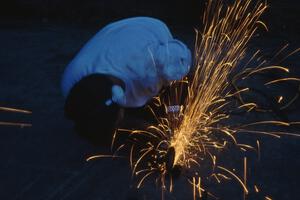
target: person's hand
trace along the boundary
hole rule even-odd
[[[112,101],[120,105],[122,105],[126,104],[126,101],[125,92],[121,86],[117,85],[113,85],[112,90]]]

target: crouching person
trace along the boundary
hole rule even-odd
[[[144,106],[152,97],[157,95],[162,87],[169,85],[172,81],[182,79],[189,71],[191,63],[191,53],[187,46],[177,39],[174,39],[167,26],[159,20],[153,18],[143,17],[135,17],[111,23],[99,31],[79,52],[66,68],[64,72],[61,85],[63,94],[65,98],[65,116],[74,122],[76,131],[91,142],[97,144],[110,144],[113,133],[118,124],[122,119],[125,108],[134,108]]]

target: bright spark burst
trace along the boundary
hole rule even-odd
[[[150,108],[157,120],[158,124],[149,126],[144,130],[127,130],[121,129],[115,134],[113,144],[118,134],[129,132],[129,138],[126,144],[122,144],[117,150],[129,147],[130,151],[130,164],[133,176],[141,177],[138,182],[139,189],[147,178],[154,176],[161,185],[163,200],[165,190],[173,191],[173,179],[179,171],[189,169],[193,170],[193,174],[187,180],[192,185],[194,199],[200,198],[206,195],[215,196],[207,191],[203,183],[207,178],[215,179],[219,184],[225,180],[236,180],[244,192],[244,200],[249,192],[247,184],[247,157],[242,161],[244,165],[244,171],[240,174],[233,169],[226,168],[218,163],[217,152],[224,150],[233,144],[243,152],[250,150],[256,151],[260,160],[260,143],[256,136],[265,135],[279,138],[283,135],[298,136],[298,134],[278,131],[269,131],[259,127],[267,125],[285,127],[299,124],[299,122],[286,122],[275,120],[267,120],[241,124],[229,122],[233,117],[234,113],[269,112],[269,110],[263,109],[257,102],[245,101],[244,96],[254,91],[249,87],[243,87],[241,83],[247,84],[247,80],[255,75],[272,70],[287,75],[290,70],[286,67],[268,64],[265,60],[253,67],[249,67],[251,62],[258,60],[259,51],[255,52],[247,63],[243,64],[249,42],[255,35],[259,27],[268,30],[266,25],[261,20],[261,16],[267,8],[267,4],[259,1],[253,8],[251,0],[236,0],[232,5],[227,7],[223,5],[222,0],[208,0],[203,19],[204,28],[201,32],[196,29],[196,36],[194,58],[194,70],[191,77],[184,78],[182,81],[174,82],[171,86],[173,92],[168,93],[167,97],[157,97],[155,106],[165,106],[166,114],[161,116],[155,112],[155,108]],[[239,142],[237,135],[245,133],[255,137],[256,147],[249,144],[244,144]],[[211,161],[212,172],[209,177],[202,177],[199,170],[207,159]],[[287,77],[265,82],[265,86],[273,85],[288,81],[300,81],[300,78]],[[282,95],[276,101],[282,107],[278,110],[284,109],[291,105],[298,97],[293,98],[290,102],[284,104],[285,99]],[[182,101],[183,88],[187,88],[187,97]],[[255,192],[259,192],[258,186],[254,185]],[[299,48],[290,55],[297,53]],[[286,45],[278,54],[287,47]],[[169,190],[166,184],[169,183]]]

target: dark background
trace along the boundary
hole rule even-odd
[[[0,199],[11,200],[23,199],[27,200],[44,199],[50,200],[63,199],[71,200],[76,199],[90,200],[94,199],[103,200],[126,199],[130,196],[135,196],[141,199],[160,199],[160,191],[151,182],[138,192],[129,190],[130,180],[130,173],[127,160],[99,160],[94,162],[86,163],[85,158],[90,155],[108,152],[105,147],[95,147],[80,138],[74,133],[71,122],[67,121],[63,115],[63,106],[64,102],[59,87],[61,75],[65,67],[86,41],[91,37],[104,25],[115,20],[131,16],[152,16],[164,20],[170,27],[175,36],[183,40],[192,50],[194,41],[193,27],[201,27],[200,21],[205,0],[192,0],[188,1],[172,0],[157,0],[147,1],[129,0],[125,1],[117,0],[104,1],[98,0],[81,1],[77,0],[10,0],[0,5],[0,106],[14,107],[27,109],[33,111],[31,115],[0,112],[0,121],[29,122],[34,125],[30,128],[21,128],[0,126]],[[262,190],[262,196],[271,196],[275,200],[299,199],[299,182],[300,154],[299,139],[292,137],[285,137],[280,140],[262,137],[262,158],[260,162],[254,162],[254,172],[250,173]],[[270,7],[264,18],[268,25],[269,32],[260,31],[260,37],[252,41],[249,50],[262,49],[266,58],[270,58],[285,44],[289,43],[291,51],[300,46],[300,0],[269,0]],[[192,199],[189,185],[185,184],[184,180],[178,179],[174,195],[170,195],[168,199]],[[239,185],[224,185],[223,192],[219,196],[223,199],[237,200],[241,199]],[[300,58],[298,54],[289,58],[284,64],[291,68],[291,76],[300,77],[299,62]],[[300,120],[299,101],[298,99],[284,115],[291,121]],[[292,83],[276,89],[279,94],[282,90],[294,96],[297,91],[298,83]],[[294,126],[288,130],[299,133],[299,126]]]
[[[154,16],[165,20],[186,23],[190,23],[192,19],[195,23],[195,18],[200,17],[199,11],[202,7],[203,2],[194,0],[185,2],[177,0],[173,1],[168,0],[164,1],[155,0],[151,1],[133,0],[124,1],[118,0],[105,1],[93,0],[89,0],[84,2],[77,0],[48,0],[44,1],[34,0],[27,1],[17,0],[12,0],[2,7],[1,8],[1,14],[9,18],[22,19],[26,18],[29,19],[36,19],[60,21],[67,21],[73,23],[83,22],[84,23],[105,23],[109,21],[131,16],[141,15]]]

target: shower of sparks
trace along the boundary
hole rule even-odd
[[[218,163],[220,151],[229,149],[230,145],[235,145],[242,153],[249,150],[256,151],[260,160],[260,142],[256,137],[261,134],[278,138],[284,135],[299,136],[298,134],[278,131],[268,131],[263,128],[267,125],[271,126],[286,127],[300,124],[299,122],[286,122],[275,120],[258,121],[245,124],[236,122],[231,118],[236,113],[261,113],[270,112],[270,109],[265,109],[256,102],[246,101],[245,97],[253,92],[252,88],[243,86],[252,76],[272,70],[288,76],[289,71],[287,67],[272,65],[264,60],[252,67],[251,63],[261,60],[258,56],[260,51],[255,52],[248,61],[244,64],[249,41],[253,38],[260,27],[268,30],[266,25],[260,19],[267,8],[266,3],[260,1],[252,7],[252,0],[236,0],[231,6],[224,6],[221,0],[208,0],[203,18],[204,29],[200,32],[196,29],[196,36],[194,58],[194,68],[191,76],[171,84],[171,91],[166,95],[155,98],[155,106],[165,106],[166,114],[157,113],[153,107],[150,109],[159,124],[149,126],[143,130],[133,130],[120,129],[114,134],[113,145],[119,134],[129,134],[126,144],[122,144],[117,150],[129,147],[129,158],[133,177],[138,177],[138,189],[149,177],[156,177],[156,183],[161,183],[162,195],[163,200],[165,190],[173,191],[173,180],[175,176],[186,171],[193,171],[186,176],[193,189],[193,199],[204,199],[203,194],[216,198],[205,186],[204,182],[208,180],[214,180],[220,183],[230,180],[235,180],[242,188],[245,200],[249,190],[247,183],[247,156],[243,160],[244,170],[241,174],[235,169],[222,166]],[[299,94],[287,103],[283,95],[277,96],[278,110],[284,110],[298,99]],[[284,82],[299,82],[300,78],[289,77],[268,81],[262,85],[266,87]],[[256,145],[239,143],[237,134],[246,134],[255,137]],[[203,177],[199,170],[205,161],[211,163],[211,172],[209,176]],[[186,98],[182,99],[184,88],[188,88]],[[259,192],[258,186],[253,185],[254,191]],[[284,50],[288,46],[284,46],[278,53]],[[297,53],[299,48],[290,55]]]
[[[24,114],[32,114],[32,112],[27,110],[14,108],[4,107],[0,107],[0,111],[5,112],[19,113]],[[17,126],[22,128],[26,127],[30,127],[33,126],[29,123],[15,122],[8,122],[0,121],[0,125],[9,126]]]

